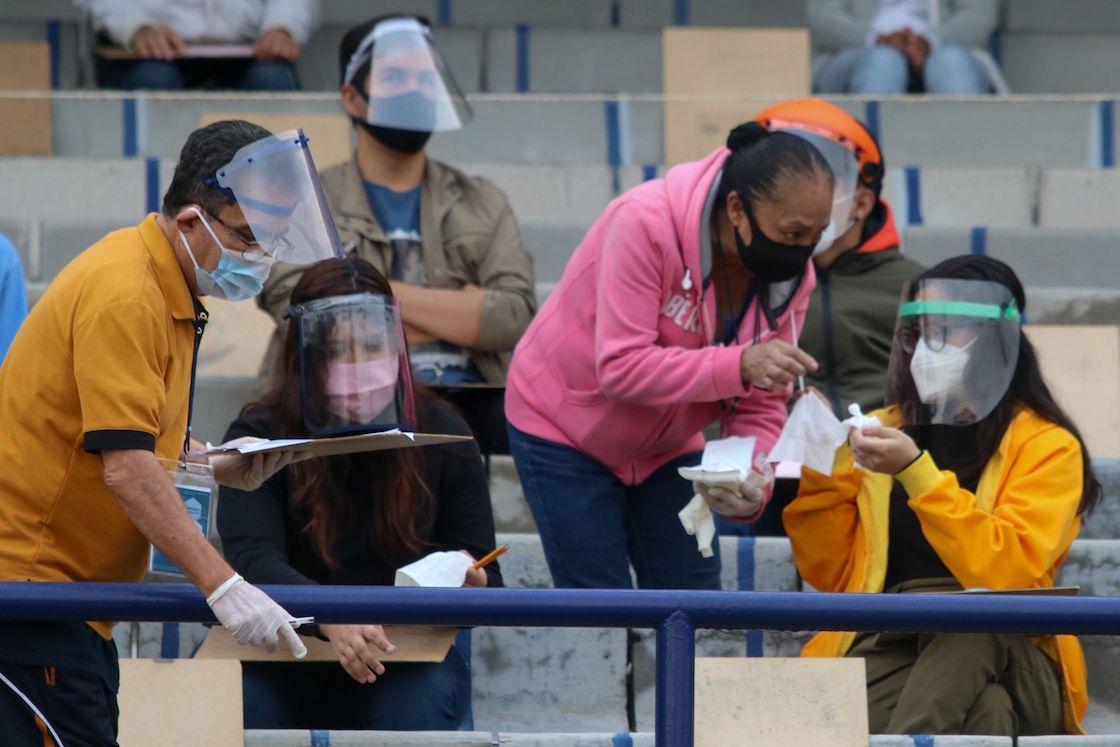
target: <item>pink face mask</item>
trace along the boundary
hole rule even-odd
[[[330,363],[327,368],[326,391],[335,414],[357,423],[373,421],[394,399],[399,371],[399,359],[395,356],[368,361],[352,363]]]

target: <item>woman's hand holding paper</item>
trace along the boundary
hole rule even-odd
[[[737,484],[721,485],[707,485],[701,482],[693,482],[694,492],[703,498],[706,504],[715,512],[730,518],[745,518],[752,517],[760,511],[765,501],[765,490],[766,478],[753,471],[746,481],[742,481]]]
[[[865,468],[876,472],[895,475],[920,456],[921,452],[913,440],[909,436],[899,429],[868,425],[852,430],[850,437],[850,446],[854,459]]]

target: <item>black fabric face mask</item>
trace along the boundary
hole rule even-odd
[[[811,257],[816,244],[807,245],[787,244],[774,241],[761,230],[754,218],[751,210],[744,199],[743,205],[751,229],[752,239],[749,245],[744,243],[737,229],[733,229],[738,255],[743,265],[762,282],[772,283],[789,281],[802,273]]]
[[[359,125],[380,143],[391,149],[404,154],[414,154],[423,149],[430,138],[435,127],[436,113],[435,102],[418,92],[410,92],[390,97],[363,97],[372,106],[382,107],[387,111],[394,112],[394,117],[423,127],[425,129],[405,129],[372,124],[363,119],[351,117],[352,121]]]

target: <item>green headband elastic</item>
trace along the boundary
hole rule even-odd
[[[913,301],[900,304],[898,317],[938,315],[961,316],[996,320],[1005,319],[1019,321],[1021,316],[1013,301],[1005,307],[996,304],[950,301]]]

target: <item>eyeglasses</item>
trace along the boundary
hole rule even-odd
[[[219,217],[206,210],[206,215],[211,216],[216,222],[221,224],[226,230],[236,236],[237,240],[245,245],[245,249],[237,249],[236,251],[244,254],[246,259],[253,260],[260,260],[269,257],[278,259],[283,255],[284,251],[292,248],[291,241],[281,233],[271,237],[268,243],[268,249],[265,249],[263,244],[254,237],[249,238]]]
[[[896,337],[901,347],[906,353],[913,353],[920,339],[924,339],[928,347],[935,352],[943,350],[946,344],[956,340],[962,343],[976,336],[985,320],[957,318],[949,319],[939,316],[913,318],[897,329]]]

